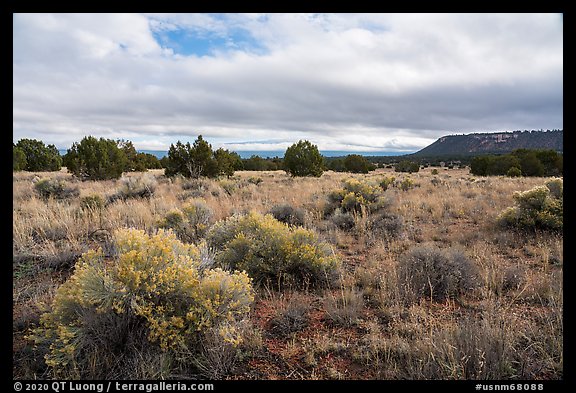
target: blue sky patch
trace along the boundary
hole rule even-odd
[[[224,35],[213,32],[197,30],[176,29],[176,30],[154,32],[154,37],[162,47],[172,49],[174,53],[186,56],[213,56],[219,52],[224,52],[240,50],[246,52],[258,54],[262,54],[266,53],[266,48],[257,41],[248,31],[241,29],[235,29]]]

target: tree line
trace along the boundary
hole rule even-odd
[[[496,175],[519,176],[558,176],[563,174],[563,156],[555,151],[548,149],[542,150],[522,149],[518,149],[508,154],[496,155],[486,155],[474,157],[470,164],[470,172],[475,175],[482,176]]]
[[[59,171],[63,165],[75,176],[84,180],[102,180],[119,178],[123,172],[145,171],[149,169],[164,169],[166,176],[180,175],[189,178],[231,176],[238,170],[283,170],[292,176],[321,176],[324,171],[331,170],[340,172],[367,173],[376,169],[377,165],[369,161],[367,157],[356,154],[350,154],[344,157],[328,158],[321,155],[317,146],[306,140],[301,140],[287,148],[283,158],[278,157],[265,159],[255,155],[247,159],[242,159],[237,153],[221,148],[213,150],[211,146],[200,134],[192,144],[178,141],[170,146],[167,155],[160,160],[152,154],[137,151],[130,140],[115,140],[86,136],[79,142],[74,143],[64,156],[60,156],[57,147],[32,139],[22,139],[13,145],[13,170],[38,171]],[[562,155],[552,150],[539,150],[519,149],[509,154],[497,155],[485,155],[472,158],[470,165],[471,174],[483,176],[492,175],[525,176],[554,176],[563,174],[563,164]],[[396,172],[418,172],[420,167],[419,163],[405,159],[393,164]]]
[[[301,140],[288,148],[283,157],[265,158],[254,155],[247,159],[242,159],[237,153],[221,148],[213,150],[211,145],[200,134],[192,144],[179,141],[170,145],[167,155],[160,159],[149,153],[137,152],[132,142],[128,140],[116,140],[86,136],[79,142],[74,142],[63,157],[54,145],[45,145],[42,141],[31,139],[22,139],[13,145],[13,171],[59,171],[64,165],[70,173],[83,180],[102,180],[119,178],[123,172],[136,172],[164,168],[166,176],[180,175],[189,178],[231,176],[238,170],[283,170],[293,176],[321,176],[324,171],[328,169],[358,173],[366,173],[377,168],[362,156],[352,154],[337,162],[328,162],[320,153],[317,146],[306,140]]]
[[[65,156],[61,156],[57,148],[53,145],[46,145],[41,141],[33,139],[22,139],[13,145],[13,171],[23,170],[28,171],[58,171],[65,165],[69,171],[82,178],[86,177],[98,179],[119,177],[122,172],[137,171],[144,171],[148,169],[161,169],[161,164],[157,157],[149,153],[137,152],[131,141],[122,140],[98,139],[88,136],[78,143],[74,143]]]

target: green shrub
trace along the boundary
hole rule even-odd
[[[218,148],[214,153],[214,158],[216,161],[218,168],[218,173],[221,175],[225,175],[229,177],[233,176],[235,170],[239,170],[243,169],[243,166],[241,158],[238,153],[228,151],[222,148]]]
[[[372,185],[354,178],[343,180],[343,188],[331,191],[328,195],[328,202],[324,208],[324,214],[335,224],[341,229],[346,230],[351,230],[355,225],[355,215],[365,216],[369,213],[375,213],[385,209],[390,206],[390,200],[382,195],[385,188],[394,181],[394,178],[385,178],[379,185]]]
[[[418,186],[411,177],[406,177],[401,180],[398,180],[394,177],[385,177],[380,183],[380,187],[385,191],[391,186],[396,187],[404,191],[414,188]],[[435,181],[433,177],[432,182],[436,186]],[[435,169],[436,173],[437,175],[437,171]],[[434,170],[433,173],[434,175]]]
[[[260,177],[249,177],[247,180],[247,182],[253,184],[258,185],[263,182],[263,179]]]
[[[521,209],[528,210],[541,210],[544,206],[549,195],[549,189],[545,186],[537,186],[530,190],[522,192],[515,192],[513,197]]]
[[[199,343],[204,333],[214,328],[224,341],[236,346],[240,339],[236,326],[249,312],[254,296],[249,277],[244,273],[231,273],[218,269],[200,269],[199,250],[195,246],[183,244],[172,233],[161,231],[150,237],[140,230],[120,229],[115,234],[116,255],[113,262],[105,260],[101,250],[86,252],[76,266],[74,273],[57,291],[50,311],[41,316],[41,326],[34,330],[29,338],[35,341],[38,348],[46,351],[45,360],[55,378],[99,379],[114,376],[132,377],[123,370],[128,361],[141,362],[143,351],[169,357],[167,364],[180,370],[192,363],[200,351]]]
[[[14,145],[13,143],[13,166],[14,170],[38,171],[60,171],[62,164],[62,159],[57,148],[53,145],[46,145],[41,141],[33,139],[21,139]]]
[[[506,173],[507,176],[510,177],[520,177],[522,176],[522,172],[519,168],[515,167],[511,167]]]
[[[162,167],[159,159],[154,155],[153,154],[141,152],[137,154],[136,160],[143,163],[144,167],[147,169],[162,169]]]
[[[341,203],[341,207],[344,212],[361,212],[362,207],[366,206],[368,202],[364,199],[362,195],[359,195],[353,192],[348,192],[344,197]]]
[[[367,173],[376,169],[376,166],[368,161],[364,156],[356,154],[349,154],[344,158],[343,165],[347,172],[358,173]]]
[[[320,177],[323,172],[323,158],[316,145],[314,145],[308,141],[299,140],[299,142],[294,144],[287,148],[284,157],[284,167],[286,172],[292,176],[307,176]]]
[[[447,298],[454,298],[478,286],[479,278],[476,266],[459,250],[441,249],[433,245],[419,245],[412,248],[400,257],[398,268],[398,277],[399,289],[405,300],[412,301],[416,299],[425,298],[441,301]]]
[[[262,215],[258,213],[252,212],[246,215],[235,215],[217,223],[211,228],[207,236],[207,242],[209,246],[217,250],[216,263],[222,267],[234,270],[245,270],[257,283],[273,283],[282,286],[287,284],[301,287],[307,284],[313,286],[324,285],[332,281],[336,274],[340,264],[333,251],[329,245],[320,241],[314,232],[300,227],[291,227],[277,220],[271,215]]]
[[[78,143],[74,143],[63,158],[63,163],[71,173],[83,180],[96,180],[117,179],[121,177],[122,173],[127,168],[128,160],[124,151],[118,146],[118,142],[110,139],[101,138],[97,139],[91,136],[86,136]]]
[[[413,179],[407,177],[402,180],[403,181],[398,182],[398,188],[399,188],[403,191],[407,191],[416,187],[417,186]]]
[[[181,210],[177,209],[171,211],[162,219],[158,225],[159,228],[172,229],[180,240],[184,242],[191,243],[196,242],[205,236],[210,226],[213,222],[214,212],[206,203],[203,199],[197,199],[189,202],[184,205]]]
[[[170,177],[177,175],[181,175],[187,178],[212,177],[217,177],[220,171],[219,164],[212,150],[212,146],[199,135],[192,145],[188,142],[184,145],[178,140],[175,146],[171,144],[167,156],[165,171],[165,176]],[[223,169],[224,171],[224,164],[222,160]]]
[[[227,194],[231,196],[239,187],[238,183],[236,181],[227,179],[223,179],[218,181],[218,183]]]
[[[554,179],[549,181],[543,186],[538,186],[523,192],[515,192],[513,196],[516,206],[509,207],[502,212],[498,217],[498,223],[505,227],[513,227],[527,229],[562,230],[563,226],[563,183],[562,179]]]
[[[122,150],[126,158],[126,162],[125,166],[124,171],[129,172],[146,172],[147,170],[146,159],[143,153],[138,153],[136,149],[131,141],[122,139],[122,140],[117,141],[118,148]]]
[[[277,157],[271,158],[263,158],[257,155],[253,155],[249,158],[241,160],[240,170],[241,169],[248,171],[273,171],[283,169],[282,161],[283,160]]]
[[[46,199],[52,198],[57,199],[65,199],[79,196],[80,193],[78,187],[68,187],[65,181],[61,179],[56,179],[44,178],[46,179],[41,179],[34,184],[34,188],[41,198]]]
[[[438,175],[439,172],[435,167],[431,172],[432,175]]]
[[[229,177],[234,175],[234,171],[242,169],[242,161],[238,153],[231,152],[227,150],[220,148],[215,151],[212,150],[212,145],[205,141],[202,135],[198,135],[192,147],[189,142],[184,143],[178,141],[168,149],[168,155],[163,158],[164,161],[163,166],[165,169],[164,174],[170,177],[178,175],[188,178],[198,179],[200,177],[216,177],[223,175]]]
[[[401,161],[395,165],[395,172],[406,172],[411,173],[418,172],[420,168],[419,164],[418,163],[406,160],[402,160],[404,161]]]
[[[380,184],[380,187],[385,191],[391,186],[393,186],[395,181],[395,177],[384,177],[379,184]]]
[[[184,216],[181,210],[177,209],[173,209],[167,213],[163,219],[158,223],[158,227],[164,229],[171,229],[178,235],[178,228],[184,225]]]
[[[327,159],[327,169],[330,170],[337,172],[345,172],[346,170],[345,166],[344,165],[344,159],[338,158],[330,158],[332,159]]]
[[[80,201],[80,206],[82,210],[91,210],[93,211],[102,209],[104,206],[104,200],[101,195],[97,194],[90,194],[92,195],[87,195],[81,198]]]
[[[514,167],[520,169],[522,176],[546,176],[561,175],[563,171],[563,156],[555,151],[548,149],[517,149],[510,153],[496,156],[492,155],[478,156],[473,158],[470,163],[470,173],[476,175],[482,176],[499,175],[505,175]]]
[[[339,208],[344,212],[360,212],[364,209],[368,208],[379,199],[380,192],[379,188],[360,181],[354,178],[343,180],[343,189],[334,190],[328,194],[328,204],[326,207],[326,213],[330,214]]]
[[[23,149],[20,148],[13,144],[13,171],[20,171],[25,169],[27,165],[27,160],[26,155]]]

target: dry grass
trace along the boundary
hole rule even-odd
[[[122,189],[121,181],[77,182],[68,173],[13,173],[13,296],[14,378],[42,378],[45,368],[24,337],[28,328],[36,325],[43,309],[48,308],[55,289],[66,279],[81,251],[107,245],[108,235],[117,228],[134,227],[153,232],[169,211],[180,208],[195,198],[203,198],[217,221],[239,212],[268,212],[284,204],[303,213],[301,223],[333,245],[345,264],[339,284],[323,293],[276,291],[273,297],[260,292],[251,319],[262,331],[244,357],[231,359],[223,346],[218,353],[207,349],[205,364],[217,364],[213,370],[205,369],[205,375],[243,379],[563,379],[563,235],[504,230],[496,225],[497,214],[513,203],[513,191],[524,191],[545,183],[545,178],[472,177],[467,170],[441,170],[433,176],[431,167],[409,175],[381,169],[366,175],[327,172],[320,178],[291,178],[283,172],[238,172],[231,179],[193,181],[165,178],[160,170],[149,171],[158,184],[150,197],[117,200],[92,213],[81,208],[81,197],[98,194],[105,200]],[[426,242],[442,250],[460,249],[477,269],[478,287],[455,298],[441,300],[425,297],[408,305],[403,299],[398,276],[399,262],[410,249]],[[386,176],[395,176],[398,183],[409,177],[417,187],[405,191],[395,186],[381,192],[387,203],[381,212],[355,214],[353,230],[343,230],[323,216],[329,192],[342,187],[342,180],[351,177],[376,185]],[[42,200],[32,188],[34,177],[59,177],[79,188],[80,196],[63,200]],[[134,368],[134,377],[152,378],[162,374],[162,359],[158,358],[146,371]]]

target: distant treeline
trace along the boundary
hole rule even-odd
[[[63,165],[73,174],[84,179],[101,179],[118,178],[124,172],[136,172],[151,169],[164,169],[167,176],[180,173],[189,174],[193,177],[205,176],[210,177],[223,175],[230,176],[236,171],[244,170],[261,171],[290,170],[285,163],[285,158],[275,157],[266,159],[256,155],[243,159],[236,153],[221,148],[213,151],[211,145],[199,135],[193,145],[178,142],[170,147],[168,154],[161,159],[149,153],[137,152],[131,141],[125,140],[98,139],[91,136],[84,137],[80,142],[75,142],[63,157],[54,145],[45,145],[42,141],[31,139],[22,139],[13,145],[13,171],[59,171]],[[393,168],[398,172],[418,172],[420,167],[436,166],[449,168],[469,166],[472,174],[481,176],[492,175],[525,176],[555,176],[563,174],[563,155],[553,150],[518,149],[508,154],[476,155],[452,155],[433,157],[426,157],[409,155],[395,156],[366,156],[351,154],[341,157],[324,157],[319,154],[319,169],[355,173],[367,173],[379,167]]]
[[[99,179],[116,178],[123,172],[138,172],[150,169],[165,169],[168,174],[191,171],[185,166],[194,167],[199,176],[230,175],[239,170],[264,171],[286,170],[283,157],[263,158],[255,154],[248,158],[242,158],[236,153],[221,148],[213,151],[211,146],[200,135],[193,144],[179,142],[171,145],[167,155],[159,159],[155,155],[137,151],[130,140],[115,140],[86,136],[79,142],[74,142],[62,157],[54,145],[45,145],[43,141],[32,139],[22,139],[13,145],[13,171],[59,171],[63,165],[72,173],[82,178]],[[352,154],[345,157],[329,158],[323,157],[323,169],[330,170],[363,173],[376,169],[376,165],[372,164],[363,156]]]
[[[432,156],[415,156],[411,154],[406,155],[392,156],[364,156],[368,161],[378,167],[395,167],[398,162],[407,161],[416,163],[423,167],[441,167],[450,163],[454,166],[469,166],[471,161],[474,156],[461,154],[463,155],[456,154]]]
[[[470,166],[470,170],[472,174],[481,176],[496,175],[521,176],[557,176],[563,174],[563,156],[553,150],[540,150],[518,149],[509,154],[497,155],[487,155],[474,157],[471,161]]]

